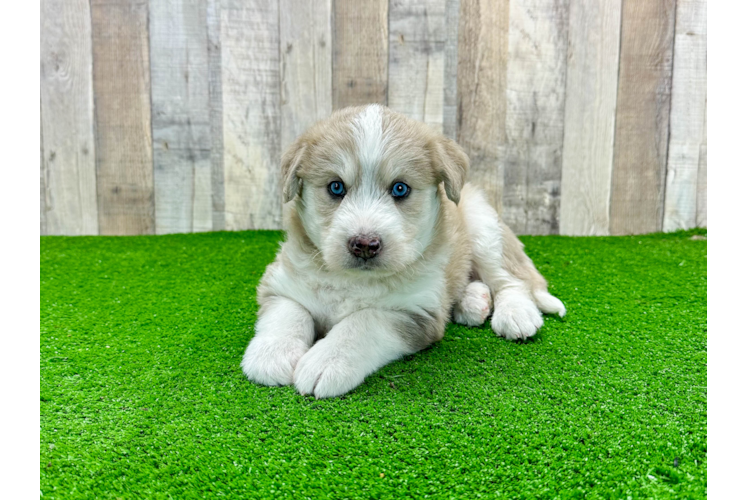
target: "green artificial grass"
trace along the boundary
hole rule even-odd
[[[549,317],[535,339],[522,343],[495,338],[488,323],[479,329],[449,325],[444,340],[429,349],[388,365],[344,397],[320,401],[297,394],[292,387],[272,388],[254,385],[243,377],[239,364],[256,318],[255,287],[283,237],[280,232],[248,232],[129,237],[45,237],[41,238],[41,488],[44,498],[467,498],[706,498],[707,248],[703,229],[687,232],[627,237],[522,237],[527,251],[569,311],[565,318]]]

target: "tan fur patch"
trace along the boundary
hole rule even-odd
[[[524,251],[524,246],[507,225],[501,222],[503,237],[503,259],[505,268],[513,275],[517,278],[527,283],[532,291],[547,291],[547,282],[537,270],[531,260]]]

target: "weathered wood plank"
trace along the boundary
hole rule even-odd
[[[155,229],[157,234],[204,231],[212,230],[211,151],[211,130],[209,104],[207,9],[206,0],[189,1],[183,0],[168,1],[150,0],[150,45],[151,93],[155,202]]]
[[[210,117],[211,133],[211,183],[212,215],[213,230],[225,230],[224,177],[223,121],[222,86],[221,35],[220,21],[221,17],[221,0],[207,0],[208,63]]]
[[[609,235],[610,190],[612,173],[620,36],[621,0],[571,0],[569,14],[569,38],[564,121],[563,165],[562,170],[560,216],[560,233],[568,235]]]
[[[696,226],[699,161],[703,135],[707,80],[706,61],[706,0],[678,0],[676,10],[675,40],[674,45],[670,125],[663,230],[668,231],[690,228]]]
[[[706,214],[706,227],[711,228],[720,228],[720,188],[719,190],[722,158],[720,146],[711,145],[706,147],[706,181],[704,190],[705,194],[704,198]],[[737,116],[731,113],[727,116]],[[729,102],[728,106],[734,104]]]
[[[441,133],[443,129],[444,79],[444,48],[446,35],[445,24],[445,0],[399,0],[391,3],[389,11],[389,31],[388,104],[390,108],[414,119],[424,122]]]
[[[223,0],[221,12],[221,42],[224,150],[225,229],[276,229],[281,227],[280,153],[281,149],[279,30],[278,2],[227,0]]]
[[[313,123],[329,116],[332,111],[332,30],[331,24],[332,6],[331,0],[280,0],[281,89],[281,109],[282,115],[281,146],[284,150]]]
[[[503,170],[500,163],[499,144],[506,143],[506,75],[508,46],[509,2],[495,2],[487,0],[461,0],[458,54],[458,97],[457,140],[471,159],[469,180],[482,187],[486,193],[488,202],[501,214],[502,208]]]
[[[506,144],[500,148],[500,157],[504,167],[503,220],[518,234],[558,234],[564,124],[565,85],[568,35],[568,0],[522,0],[510,2],[509,53],[507,73],[507,89]]]
[[[457,109],[458,95],[457,91],[458,59],[458,46],[460,7],[460,0],[446,0],[445,15],[444,73],[443,84],[444,88],[443,109],[443,134],[456,141],[457,133]]]
[[[41,7],[41,132],[44,139],[41,166],[43,179],[42,204],[42,234],[60,234],[69,235],[98,234],[98,225],[94,128],[94,107],[92,73],[91,16],[88,0],[42,0]]]
[[[333,109],[339,109],[345,107],[372,103],[387,104],[388,60],[388,0],[349,0],[334,2],[333,9]]]
[[[623,4],[620,60],[613,175],[611,189],[610,228],[611,234],[637,234],[662,230],[665,192],[665,180],[672,77],[672,64],[675,11],[675,0],[626,0]]]
[[[704,113],[703,140],[700,149],[697,182],[697,198],[696,221],[696,227],[707,227],[707,105],[705,102]]]
[[[41,105],[40,108],[40,235],[44,235],[48,234],[47,229],[47,220],[46,213],[48,209],[47,198],[48,187],[47,186],[47,179],[48,173],[46,163],[44,159],[43,122],[43,115],[41,112]]]
[[[148,5],[146,0],[91,0],[91,13],[93,37],[93,83],[96,106],[95,110],[97,139],[96,160],[99,226],[100,234],[149,234],[154,232],[154,193],[151,130],[148,28]]]

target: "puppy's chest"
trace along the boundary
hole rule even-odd
[[[311,314],[316,324],[318,333],[324,334],[333,326],[344,318],[358,311],[371,308],[387,310],[428,311],[438,311],[443,303],[442,299],[446,291],[444,275],[440,272],[434,272],[405,283],[393,284],[373,281],[369,282],[335,278],[328,276],[309,275],[291,280],[279,280],[277,291],[305,307]]]

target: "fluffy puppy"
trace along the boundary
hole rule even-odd
[[[479,189],[464,182],[470,161],[457,144],[424,125],[378,105],[342,109],[312,127],[295,142],[282,158],[284,221],[287,236],[274,262],[267,268],[258,288],[259,313],[254,335],[243,357],[242,368],[248,379],[264,385],[295,385],[299,392],[321,398],[342,395],[360,385],[364,378],[389,362],[422,349],[441,339],[448,319],[470,326],[482,325],[493,309],[491,327],[497,335],[510,339],[523,339],[534,335],[543,324],[542,313],[566,313],[562,303],[548,293],[546,282],[523,251],[523,246],[488,203]]]

